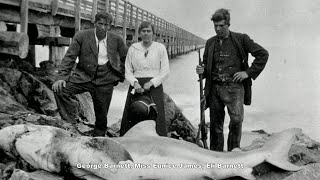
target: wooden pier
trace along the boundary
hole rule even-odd
[[[65,53],[60,47],[68,46],[75,32],[84,29],[93,27],[94,17],[97,12],[106,11],[112,14],[114,18],[111,30],[116,32],[121,35],[129,46],[134,42],[139,41],[138,30],[138,26],[141,21],[147,20],[152,22],[155,26],[155,41],[164,43],[167,48],[168,54],[170,58],[204,47],[205,40],[161,18],[156,16],[150,12],[139,7],[125,0],[0,0],[0,22],[4,22],[8,26],[5,30],[11,31],[16,29],[10,27],[20,23],[20,32],[28,34],[31,54],[34,54],[34,45],[46,45],[50,47],[49,60],[61,60],[61,55],[57,57],[57,53]],[[1,28],[0,33],[4,30]]]

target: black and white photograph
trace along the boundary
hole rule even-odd
[[[302,1],[298,0],[161,0],[0,0],[0,179],[7,180],[108,180],[206,180],[210,179],[251,180],[311,180],[320,179],[320,51],[320,2],[309,0]]]

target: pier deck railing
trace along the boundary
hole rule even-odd
[[[125,0],[0,0],[0,6],[4,7],[0,10],[0,21],[18,23],[21,25],[21,32],[27,33],[28,29],[28,24],[42,24],[48,26],[58,26],[62,28],[74,28],[74,32],[87,27],[86,24],[92,24],[94,21],[94,17],[97,12],[104,11],[110,12],[114,16],[113,28],[118,30],[117,32],[128,42],[137,42],[139,37],[138,34],[138,26],[141,21],[147,20],[152,22],[155,26],[155,39],[165,44],[168,50],[169,55],[172,56],[178,55],[204,47],[205,40],[157,16],[152,13],[137,6]]]

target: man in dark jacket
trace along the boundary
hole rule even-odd
[[[107,129],[107,115],[112,96],[114,86],[119,82],[124,80],[124,63],[127,51],[127,47],[125,44],[123,39],[118,35],[107,31],[110,29],[113,17],[109,13],[105,12],[96,13],[94,24],[95,28],[86,30],[83,30],[76,33],[58,69],[58,76],[57,81],[53,84],[52,88],[54,92],[61,117],[75,126],[78,118],[77,113],[77,106],[72,99],[77,94],[88,92],[91,94],[93,102],[96,119],[93,136],[104,136]],[[74,66],[78,57],[78,63],[74,69]]]
[[[223,151],[224,145],[223,127],[225,115],[224,107],[227,106],[230,119],[228,141],[228,152],[235,148],[240,148],[240,142],[241,138],[243,117],[244,111],[243,104],[247,105],[251,105],[251,79],[256,79],[266,65],[268,58],[268,52],[262,47],[251,39],[248,35],[232,32],[229,30],[230,22],[230,14],[228,10],[224,9],[218,9],[212,16],[211,20],[213,21],[215,30],[217,35],[207,40],[203,56],[203,65],[198,65],[196,69],[197,74],[202,74],[206,79],[204,95],[205,94],[207,105],[210,109],[210,150]],[[248,63],[248,52],[255,58],[249,68]]]

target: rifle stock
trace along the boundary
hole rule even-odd
[[[201,133],[201,139],[203,143],[204,147],[204,148],[208,149],[207,142],[207,131],[205,121],[205,103],[206,103],[203,91],[203,75],[201,74],[199,74],[200,92],[200,122],[199,126]],[[200,55],[200,48],[198,51],[199,61],[199,65],[202,65],[202,61]]]

